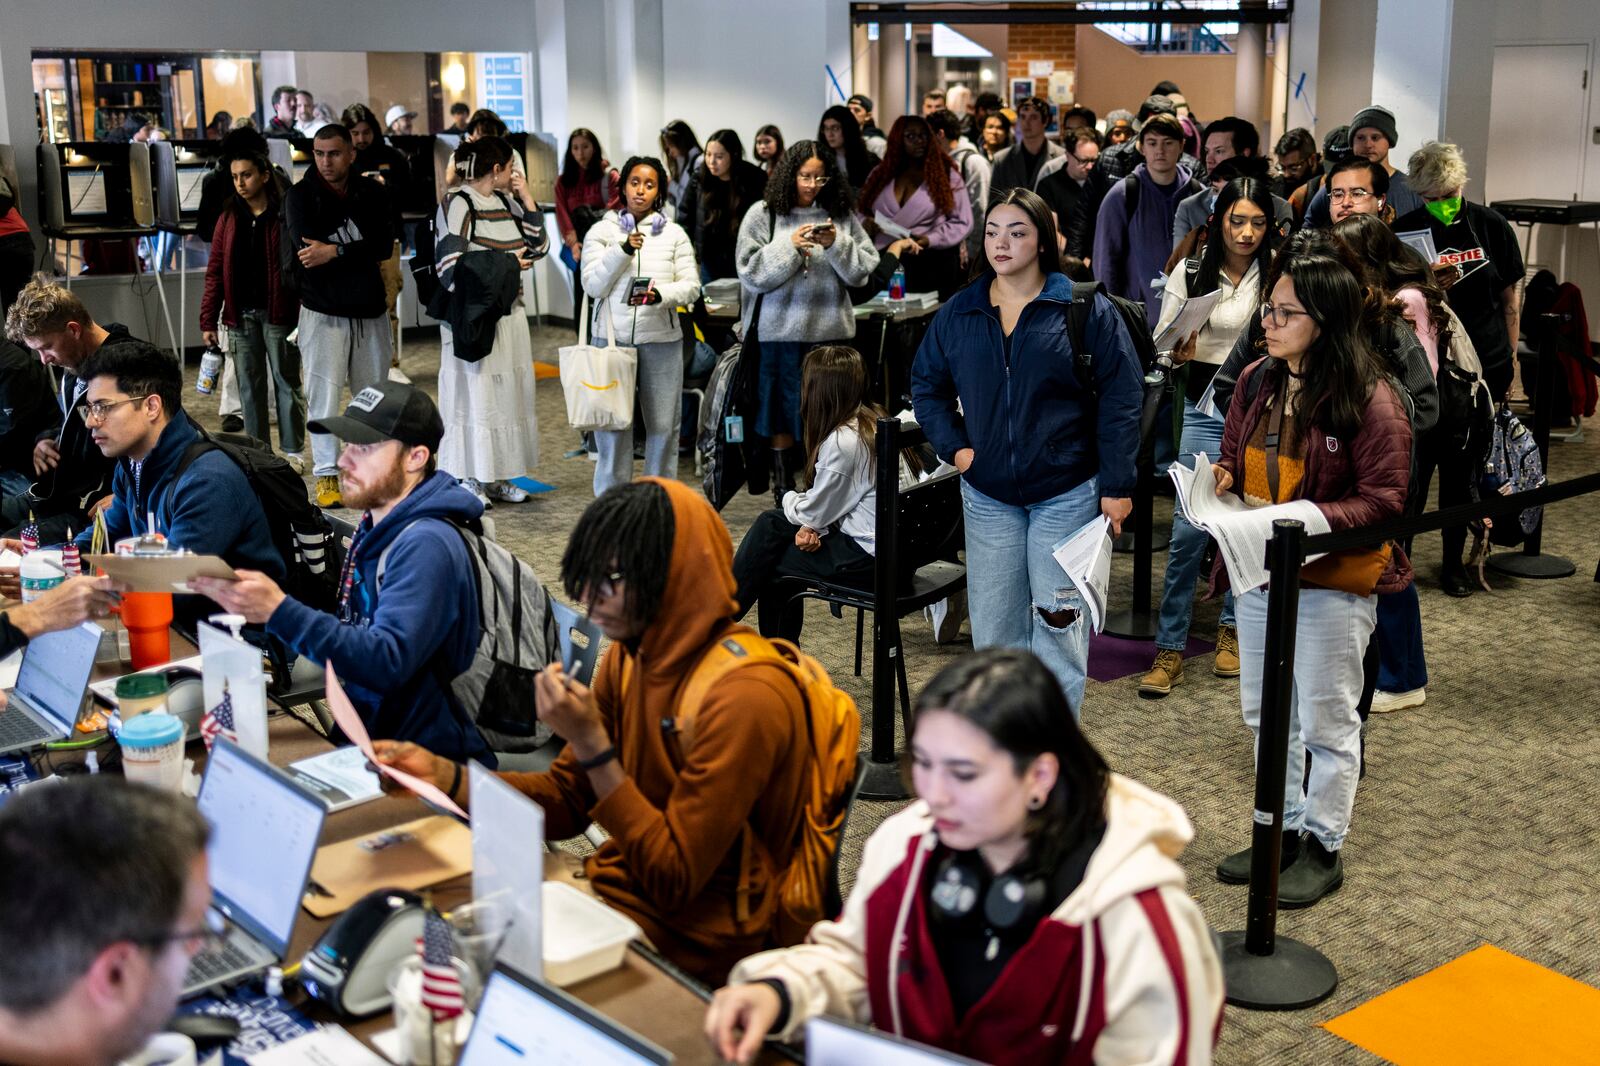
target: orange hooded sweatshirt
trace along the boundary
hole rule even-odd
[[[681,687],[705,652],[730,633],[744,629],[729,621],[736,609],[731,539],[720,517],[703,498],[677,481],[648,478],[668,491],[674,518],[670,570],[660,610],[637,642],[610,644],[596,670],[594,693],[627,780],[600,803],[569,747],[545,773],[504,774],[507,781],[542,805],[546,813],[546,833],[552,840],[574,836],[596,821],[611,837],[586,863],[587,874],[601,899],[633,918],[666,956],[700,979],[719,984],[736,961],[767,946],[776,903],[775,876],[788,866],[804,808],[806,730],[802,697],[796,683],[776,665],[756,663],[736,669],[703,700],[692,749],[684,756],[662,722],[676,717]],[[749,915],[738,914],[738,887],[746,826],[753,828]]]

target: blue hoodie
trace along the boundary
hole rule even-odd
[[[949,461],[961,448],[974,448],[974,460],[964,476],[971,487],[1002,503],[1025,506],[1051,499],[1098,475],[1100,495],[1115,498],[1132,496],[1144,384],[1137,357],[1122,321],[1103,293],[1095,299],[1085,330],[1099,401],[1084,392],[1065,322],[1073,283],[1062,273],[1050,273],[1040,294],[1023,309],[1008,340],[989,296],[990,274],[985,274],[958,292],[935,316],[917,353],[911,375],[915,416],[940,457]]]
[[[195,425],[180,408],[159,436],[155,446],[139,466],[137,479],[127,456],[116,461],[113,483],[113,502],[104,515],[110,543],[147,532],[148,513],[155,512],[155,531],[165,535],[171,545],[199,554],[219,556],[232,567],[259,570],[279,582],[287,575],[285,563],[273,542],[263,508],[247,477],[234,461],[217,449],[201,454],[179,478],[176,471],[190,445],[203,438]],[[196,596],[177,596],[174,611],[180,622],[189,622],[218,610],[211,600]],[[86,528],[75,539],[81,550],[89,550],[93,529]]]
[[[439,654],[444,675],[453,678],[471,665],[481,634],[476,573],[460,535],[450,521],[477,528],[484,506],[449,474],[438,472],[419,484],[375,527],[365,514],[359,526],[351,594],[351,623],[286,597],[267,622],[267,631],[298,653],[321,664],[331,660],[373,738],[412,741],[440,756],[458,761],[473,758],[493,768],[497,763],[480,733],[454,705],[437,678],[433,660]],[[390,545],[381,591],[377,584],[378,560]]]
[[[1189,169],[1179,165],[1175,180],[1168,186],[1157,185],[1142,162],[1132,171],[1140,186],[1137,206],[1131,220],[1127,214],[1126,193],[1121,180],[1113,183],[1101,202],[1096,223],[1092,262],[1094,275],[1113,294],[1144,303],[1148,323],[1153,331],[1160,314],[1162,292],[1151,282],[1165,274],[1165,265],[1172,252],[1174,221],[1179,202],[1196,191]]]

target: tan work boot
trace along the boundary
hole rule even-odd
[[[1216,651],[1213,672],[1215,676],[1226,678],[1239,678],[1241,670],[1236,626],[1222,625],[1217,632]]]
[[[342,496],[338,477],[331,475],[321,475],[316,478],[316,501],[318,506],[326,508],[342,507]]]
[[[1182,652],[1171,649],[1159,649],[1152,667],[1141,680],[1138,691],[1141,696],[1147,698],[1161,698],[1170,693],[1173,687],[1181,681],[1183,670]]]

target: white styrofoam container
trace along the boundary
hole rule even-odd
[[[543,881],[542,906],[544,979],[558,986],[567,986],[620,967],[629,941],[642,935],[641,929],[630,919],[584,892],[560,881]]]

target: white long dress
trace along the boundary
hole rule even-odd
[[[445,430],[439,454],[439,467],[457,477],[489,482],[523,476],[536,468],[538,455],[535,386],[530,330],[520,298],[514,309],[498,321],[492,351],[479,362],[464,361],[453,355],[453,334],[448,325],[441,325],[441,357],[438,381],[439,407]],[[506,211],[505,202],[496,196],[484,197],[468,186],[460,190],[472,199],[477,212],[467,251],[513,252],[523,246],[524,228],[520,216]],[[454,195],[448,202],[448,231],[441,227],[439,233],[468,234],[469,212],[466,203]]]

